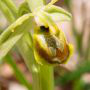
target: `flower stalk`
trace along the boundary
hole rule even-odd
[[[32,68],[32,72],[33,82],[33,90],[54,90],[54,78],[53,74],[54,76],[53,70],[53,66],[43,65],[35,64],[34,60],[36,59],[34,58],[33,62],[34,63],[29,65],[33,67],[29,67]],[[27,1],[32,12],[35,12],[33,11],[37,8],[35,7],[39,8],[40,6],[44,6],[45,2],[45,0],[38,0],[40,1],[36,0],[35,1],[33,0],[27,0]]]

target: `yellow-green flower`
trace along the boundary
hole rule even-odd
[[[55,20],[57,20],[57,18],[56,19],[53,17],[58,17],[61,18],[58,20],[70,20],[71,16],[70,14],[61,8],[58,7],[53,5],[51,3],[47,5],[40,9],[35,16],[37,27],[35,30],[33,37],[34,39],[34,52],[35,58],[38,63],[42,65],[45,64],[60,64],[64,63],[68,60],[72,53],[72,51],[73,49],[71,44],[68,44],[68,43],[64,34],[62,30],[60,30],[58,26],[56,24]],[[62,18],[62,15],[64,19],[61,19]],[[58,0],[54,0],[56,1]]]
[[[43,65],[44,64],[61,64],[66,62],[70,56],[72,51],[72,49],[71,45],[67,43],[66,39],[63,32],[61,30],[59,35],[58,37],[53,34],[51,34],[49,28],[44,28],[46,27],[42,26],[41,27],[37,29],[34,35],[34,51],[35,59],[36,59],[38,63]]]

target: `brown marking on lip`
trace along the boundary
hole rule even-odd
[[[49,28],[44,28],[46,27],[42,26],[40,27],[42,31],[39,31],[38,35],[39,33],[42,34],[43,34],[45,38],[48,48],[51,46],[52,47],[55,49],[56,49],[56,55],[54,56],[52,56],[48,53],[49,51],[48,52],[42,48],[38,40],[36,38],[34,42],[35,46],[35,49],[37,52],[41,57],[42,58],[44,58],[48,63],[53,64],[57,64],[64,63],[67,59],[69,55],[69,48],[67,44],[66,45],[66,41],[64,44],[64,48],[63,53],[58,47],[57,49],[56,40],[55,41],[54,37],[52,37],[52,34],[50,37]],[[56,61],[55,61],[54,58],[60,59]],[[40,32],[41,32],[42,33],[40,33]],[[37,38],[38,38],[38,37],[37,36]]]
[[[60,64],[60,62],[62,63],[66,61],[69,55],[69,49],[67,44],[65,44],[64,49],[63,53],[62,51],[61,53],[60,49],[57,48],[56,52],[56,56],[53,57],[48,54],[40,45],[36,39],[35,44],[35,48],[39,55],[47,61],[48,63],[53,64]],[[54,62],[53,58],[58,58],[60,60],[62,61],[55,61]]]
[[[58,64],[56,63],[60,64],[60,62],[55,61],[51,60],[55,57],[51,57],[43,48],[42,49],[38,42],[37,40],[35,43],[35,48],[39,55],[46,60],[46,62],[50,63],[51,64],[56,64],[54,63]]]
[[[56,51],[56,57],[58,57],[61,61],[62,63],[66,61],[69,55],[69,48],[67,44],[65,43],[63,52],[61,52],[58,48]]]

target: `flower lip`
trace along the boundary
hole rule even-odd
[[[69,57],[69,48],[67,42],[66,44],[66,40],[65,42],[61,40],[58,40],[60,39],[56,36],[49,33],[49,28],[43,27],[45,26],[40,26],[39,30],[36,30],[39,32],[36,34],[34,34],[34,39],[35,43],[34,41],[35,46],[35,50],[40,57],[41,59],[42,57],[44,61],[50,64],[62,64],[66,62],[68,57]]]

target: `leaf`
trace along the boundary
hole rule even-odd
[[[12,0],[1,0],[7,7],[11,12],[16,19],[17,17],[17,12],[18,10],[15,4],[14,4]]]
[[[67,21],[71,20],[68,16],[61,13],[52,13],[54,14],[50,14],[50,15],[55,22],[58,22]]]
[[[28,89],[28,90],[32,90],[32,86],[26,78],[25,76],[20,70],[17,66],[17,65],[15,61],[9,53],[8,55],[6,55],[5,59],[7,63],[11,66],[17,79],[18,79],[21,84],[25,85]]]
[[[26,32],[31,29],[32,25],[32,17],[31,19],[32,15],[31,14],[27,14],[21,17],[17,20],[15,21],[17,22],[15,22],[6,29],[0,36],[0,60],[7,54],[16,43],[19,39],[20,41],[20,39],[24,34]]]
[[[27,2],[23,2],[19,7],[18,12],[18,16],[21,16],[27,13],[30,13],[30,10]]]
[[[48,13],[55,22],[67,21],[71,20],[71,16],[72,17],[70,13],[61,8],[57,6],[51,5],[47,5],[44,9],[44,11]]]
[[[3,1],[4,0],[0,0],[0,9],[3,13],[4,15],[10,23],[14,21],[15,21],[15,17],[13,17],[13,14],[7,6]]]

